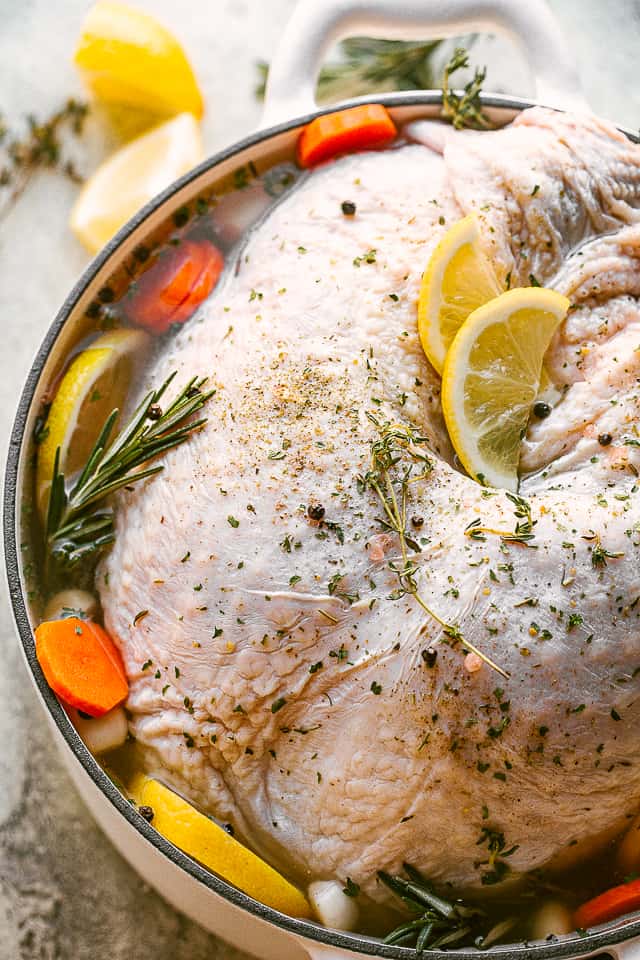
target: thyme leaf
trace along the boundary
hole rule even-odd
[[[461,92],[456,92],[450,88],[450,80],[454,73],[461,69],[467,68],[469,64],[468,52],[463,47],[457,47],[444,70],[442,82],[442,93],[443,99],[442,116],[452,122],[454,128],[459,129],[466,127],[477,129],[490,129],[492,125],[490,118],[483,112],[481,100],[481,88],[486,76],[486,67],[481,69],[476,68],[472,79],[466,84]]]
[[[74,182],[82,181],[72,161],[64,157],[61,138],[66,135],[77,137],[81,136],[88,111],[88,105],[70,97],[61,108],[45,120],[39,120],[31,113],[26,118],[26,132],[22,135],[8,129],[0,113],[0,219],[8,212],[27,186],[32,176],[40,169],[58,170]]]
[[[375,428],[377,436],[371,443],[371,470],[357,478],[359,489],[363,492],[370,490],[374,492],[383,508],[383,516],[377,519],[384,529],[396,534],[400,543],[401,559],[389,561],[388,567],[397,576],[398,588],[388,599],[396,600],[410,594],[426,613],[440,625],[445,636],[452,642],[459,642],[466,650],[474,653],[505,678],[509,675],[464,637],[457,626],[442,619],[429,605],[419,592],[416,577],[420,568],[414,557],[409,555],[409,550],[416,554],[421,552],[420,546],[407,532],[407,517],[410,500],[411,487],[426,478],[433,468],[433,464],[424,450],[427,438],[418,434],[407,425],[380,422],[373,414],[367,413],[368,418]]]

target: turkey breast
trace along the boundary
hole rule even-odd
[[[533,108],[504,130],[476,134],[418,125],[413,134],[427,142],[346,157],[314,171],[275,207],[248,240],[236,267],[148,372],[155,385],[176,369],[179,383],[200,372],[215,388],[205,428],[165,457],[165,472],[118,499],[116,543],[97,573],[106,626],[119,643],[130,681],[131,728],[151,769],[206,810],[233,823],[259,850],[300,877],[353,879],[373,898],[384,899],[375,871],[397,871],[407,859],[434,881],[469,889],[543,866],[573,845],[620,824],[640,799],[638,736],[640,717],[640,589],[637,425],[640,369],[640,149],[601,121]],[[551,417],[531,424],[523,449],[521,494],[529,506],[534,539],[523,545],[489,533],[470,537],[470,523],[513,533],[521,508],[501,490],[486,489],[456,470],[439,403],[439,379],[423,356],[416,328],[416,303],[422,271],[439,237],[455,220],[475,210],[482,220],[487,252],[512,285],[540,282],[570,296],[573,307],[550,349],[547,375],[557,398]],[[380,525],[381,502],[357,479],[369,469],[377,430],[371,418],[406,427],[428,440],[429,470],[411,489],[408,527],[417,544],[415,582],[437,618],[398,588],[399,543]],[[505,674],[469,657],[464,644],[437,620],[452,624]],[[509,858],[489,858],[487,829],[503,837]],[[356,203],[356,215],[343,216],[342,201]]]

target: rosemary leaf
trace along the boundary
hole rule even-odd
[[[47,561],[52,560],[59,571],[70,568],[112,543],[115,535],[112,510],[103,508],[105,500],[117,490],[154,476],[163,469],[162,465],[147,465],[162,453],[181,444],[206,422],[205,418],[189,419],[205,405],[215,391],[204,391],[206,379],[194,377],[187,383],[157,420],[149,420],[149,408],[157,405],[175,376],[173,373],[159,388],[148,393],[129,420],[110,443],[110,439],[119,411],[113,410],[105,422],[78,478],[69,491],[60,466],[60,448],[56,452],[45,527]]]
[[[464,906],[460,901],[450,902],[436,895],[431,886],[414,867],[408,864],[402,864],[409,881],[401,876],[393,876],[383,871],[378,872],[379,879],[397,896],[414,909],[416,903],[421,904],[419,917],[402,923],[389,933],[383,942],[390,944],[413,944],[420,955],[424,950],[457,943],[462,946],[472,944],[474,940],[486,934],[490,923],[483,910]]]
[[[425,42],[409,42],[357,37],[344,40],[339,47],[338,58],[323,67],[318,80],[317,95],[319,102],[326,103],[374,92],[438,88],[438,72],[435,65],[436,56],[444,41],[436,39]],[[258,62],[258,81],[255,92],[258,99],[263,99],[269,66],[264,62]]]

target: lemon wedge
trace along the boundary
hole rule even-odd
[[[137,138],[118,150],[102,163],[82,188],[71,213],[70,226],[77,237],[91,253],[96,253],[136,211],[177,178],[197,164],[204,156],[199,128],[192,114],[183,113]]]
[[[99,0],[89,11],[84,21],[74,59],[88,88],[97,99],[105,103],[123,104],[166,117],[189,111],[198,119],[203,113],[203,100],[192,69],[182,47],[172,33],[150,15],[127,5],[109,0]]]
[[[258,901],[290,916],[308,918],[312,916],[311,908],[303,894],[274,869],[231,836],[212,820],[199,812],[190,804],[156,780],[137,773],[129,785],[127,792],[137,804],[151,807],[153,813],[152,826],[174,845]]]
[[[476,310],[468,317],[456,335],[446,356],[442,384],[442,404],[446,423],[453,446],[467,472],[481,482],[515,492],[518,484],[518,466],[521,441],[526,431],[532,405],[538,394],[544,357],[553,335],[569,309],[569,300],[553,290],[536,287],[514,289],[502,294]]]
[[[105,421],[114,408],[122,409],[132,380],[136,363],[141,357],[150,339],[149,335],[139,330],[119,329],[104,334],[72,360],[60,383],[47,417],[45,438],[39,446],[36,473],[37,502],[42,515],[45,515],[57,448],[60,447],[60,469],[69,479],[83,467]]]
[[[442,374],[447,350],[461,325],[473,310],[500,294],[504,289],[481,247],[481,232],[479,223],[475,215],[470,215],[455,224],[444,235],[433,252],[423,276],[418,303],[418,330],[423,348],[429,360],[438,373]]]

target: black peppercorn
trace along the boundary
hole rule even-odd
[[[539,419],[544,419],[550,415],[552,411],[552,409],[550,405],[542,401],[537,401],[533,407],[533,415]]]
[[[174,212],[173,218],[175,225],[179,228],[183,226],[188,222],[189,218],[189,210],[186,205]]]
[[[235,832],[233,825],[230,823],[225,823],[224,825],[223,823],[223,828],[230,836],[234,836]]]
[[[115,298],[115,294],[112,288],[107,285],[99,290],[98,295],[98,299],[103,303],[111,303]]]
[[[421,652],[421,656],[427,667],[432,667],[435,665],[437,658],[437,652],[434,648],[430,647]]]
[[[309,519],[316,521],[322,520],[325,515],[325,509],[322,505],[318,504],[312,504],[307,507],[307,512]]]
[[[421,516],[413,516],[411,519],[412,526],[416,528],[422,527],[424,523],[424,518]]]
[[[341,207],[342,213],[346,216],[351,216],[355,215],[356,211],[356,204],[350,201],[342,201]]]
[[[152,404],[147,411],[147,415],[149,419],[155,421],[159,420],[162,416],[162,411],[161,407],[157,404]]]
[[[135,258],[138,262],[143,263],[149,258],[150,254],[149,248],[143,245],[139,245],[134,251],[133,254]]]
[[[142,805],[138,807],[139,814],[148,822],[152,821],[154,817],[154,811],[152,807],[147,805]]]
[[[602,446],[607,446],[611,444],[612,440],[612,435],[608,433],[603,433],[598,436],[598,443]]]

